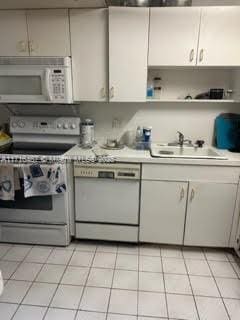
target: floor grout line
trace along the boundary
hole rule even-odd
[[[80,305],[86,288],[88,287],[97,288],[105,288],[110,290],[106,312],[98,312],[106,314],[105,320],[108,318],[110,304],[112,291],[115,289],[119,290],[136,291],[137,293],[137,312],[136,317],[140,317],[139,312],[139,303],[140,281],[140,272],[153,273],[158,273],[163,275],[163,280],[164,288],[163,292],[146,290],[140,290],[144,292],[161,293],[165,294],[165,299],[167,311],[167,317],[161,317],[168,320],[169,316],[169,308],[167,300],[167,296],[165,278],[165,274],[187,276],[191,287],[191,294],[184,294],[170,293],[173,295],[193,296],[194,301],[199,319],[199,313],[195,297],[209,297],[208,295],[195,295],[193,289],[190,278],[191,274],[188,270],[186,263],[186,260],[205,261],[210,269],[211,275],[209,276],[205,275],[192,275],[198,277],[202,277],[213,278],[218,290],[220,297],[210,297],[211,298],[221,299],[222,303],[223,303],[229,319],[230,317],[223,298],[217,283],[217,278],[232,279],[238,280],[239,278],[237,273],[232,264],[231,257],[227,255],[226,251],[223,253],[227,256],[227,261],[219,261],[219,259],[210,259],[206,255],[207,249],[202,248],[205,259],[195,259],[184,256],[182,247],[181,249],[182,257],[171,257],[163,255],[161,249],[161,245],[153,246],[151,247],[160,250],[160,255],[150,254],[140,254],[140,244],[138,247],[138,253],[131,254],[120,251],[121,246],[120,244],[116,245],[116,251],[114,252],[101,248],[102,244],[98,245],[94,244],[94,250],[79,249],[76,244],[73,249],[64,251],[72,252],[67,264],[59,264],[47,263],[47,260],[54,250],[65,250],[62,248],[52,247],[45,261],[46,262],[31,262],[26,260],[35,246],[32,246],[21,261],[11,260],[3,260],[4,256],[15,246],[12,245],[1,258],[0,261],[7,262],[15,262],[17,265],[15,269],[9,277],[9,279],[5,279],[5,286],[9,280],[27,282],[31,283],[26,293],[19,303],[1,302],[2,303],[18,305],[11,319],[15,316],[20,307],[25,305],[23,302],[25,298],[34,284],[35,283],[49,283],[45,282],[37,281],[37,278],[44,267],[47,265],[63,266],[64,270],[61,277],[57,283],[53,283],[57,286],[48,305],[49,306],[35,306],[46,308],[46,309],[43,319],[45,318],[58,289],[65,274],[68,267],[76,267],[89,269],[85,281],[83,285],[69,284],[63,284],[70,286],[82,286],[82,292],[79,301],[77,310],[68,308],[54,307],[56,309],[72,310],[76,311],[74,319],[76,320],[78,312],[81,311]],[[135,290],[131,289],[113,288],[114,277],[117,270],[134,271],[138,273],[137,289]],[[112,278],[110,287],[102,287],[87,285],[90,273],[94,268],[103,269],[109,269],[113,270]],[[42,265],[40,269],[36,274],[33,281],[12,279],[13,276],[24,263],[38,264]],[[216,277],[213,273],[209,261],[225,262],[230,264],[237,276],[237,278],[233,277]],[[162,272],[150,271],[140,271],[140,256],[147,257],[159,257],[161,262]],[[164,272],[163,261],[165,258],[170,259],[177,259],[184,262],[187,274]],[[97,253],[103,253],[116,254],[113,268],[93,267],[95,257]],[[137,256],[138,262],[137,270],[117,268],[117,260],[119,255]],[[75,252],[85,252],[92,253],[92,258],[90,266],[70,265],[71,260]],[[240,299],[234,298],[225,298],[228,299],[240,301]],[[95,311],[83,310],[87,312],[97,312]],[[149,315],[149,319],[154,318]],[[39,245],[37,246],[44,249],[44,246],[40,247]],[[113,313],[117,315],[122,313]],[[54,284],[50,282],[49,284]]]
[[[161,254],[161,248],[160,250],[160,257],[162,270],[163,276],[163,280],[164,290],[165,300],[167,313],[168,319],[169,317],[169,308],[167,298],[166,285],[164,272],[163,259],[162,255]]]
[[[208,266],[212,275],[214,281],[220,296],[219,298],[220,298],[224,306],[226,312],[229,319],[230,320],[231,320],[231,318],[229,314],[223,298],[221,294],[221,292],[217,283],[216,279],[214,275],[211,267],[208,260],[207,259],[205,252],[206,251],[203,251],[207,261]]]
[[[199,311],[197,305],[196,299],[195,297],[193,288],[190,278],[188,271],[187,266],[185,259],[185,256],[184,258],[184,262],[187,273],[188,279],[191,289],[194,302],[198,318],[200,320],[200,316]]]
[[[87,284],[89,277],[92,267],[96,254],[97,250],[97,245],[93,253],[93,255],[92,260],[90,264],[87,276],[84,284],[83,287],[82,293],[81,293],[78,305],[74,319],[75,320],[77,317],[78,312],[81,311],[81,308],[80,308],[82,300],[85,290],[87,286]],[[75,252],[79,251],[75,249]]]
[[[112,279],[111,284],[109,297],[108,302],[106,313],[106,315],[105,319],[107,320],[109,312],[109,310],[111,299],[112,292],[113,288],[113,284],[115,275],[116,267],[117,260],[119,247],[117,245],[117,249],[116,256],[114,266]]]
[[[50,307],[53,300],[59,287],[60,287],[61,282],[63,278],[67,268],[68,267],[72,257],[74,253],[74,251],[73,251],[70,258],[69,257],[68,264],[66,265],[61,277],[60,278],[56,288],[53,295],[52,294],[52,298],[50,300],[45,313],[42,320],[44,320],[45,319]],[[49,258],[51,254],[50,254],[48,258]],[[46,262],[48,260],[47,258]],[[51,252],[52,253],[54,250]]]

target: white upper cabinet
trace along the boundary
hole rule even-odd
[[[231,231],[237,191],[237,185],[225,183],[203,182],[191,182],[189,186],[189,192],[187,213],[184,244],[187,245],[209,246],[224,247],[228,247]]]
[[[137,102],[146,101],[147,75],[148,36],[149,24],[149,8],[141,8],[111,7],[109,10],[109,97],[110,101],[135,101]]]
[[[28,55],[28,44],[27,31],[26,16],[25,11],[19,10],[13,10],[9,11],[8,10],[4,11],[0,11],[0,56],[24,56]]]
[[[75,9],[70,11],[71,50],[72,52],[73,76],[73,92],[75,101],[106,101],[108,97],[107,76],[107,62],[108,56],[107,47],[107,9]]]
[[[240,9],[239,5],[234,7],[210,7],[202,8],[202,13],[200,33],[199,44],[198,65],[209,66],[240,66],[240,43],[239,39],[240,31]]]
[[[148,66],[190,66],[196,64],[198,40],[201,10],[200,8],[191,8],[186,7],[184,8],[154,8],[150,9],[150,21],[149,44],[149,53]]]
[[[70,56],[70,45],[69,32],[68,9],[48,9],[46,10],[31,10],[27,11],[28,34],[29,36],[29,45],[30,55],[35,56]]]

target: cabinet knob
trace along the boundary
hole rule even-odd
[[[201,49],[200,52],[199,61],[202,62],[203,61],[204,53],[204,49]]]
[[[114,96],[114,89],[113,85],[110,89],[110,98],[113,98]]]
[[[17,46],[17,50],[20,52],[27,52],[27,45],[26,41],[22,40],[20,41],[18,41]]]
[[[192,62],[194,58],[194,50],[193,48],[190,52],[190,54],[189,58],[190,62]]]
[[[180,197],[180,201],[182,201],[184,199],[185,195],[185,191],[183,187],[181,188]]]
[[[191,190],[190,201],[192,202],[195,196],[195,190],[193,189]]]

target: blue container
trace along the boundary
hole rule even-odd
[[[225,149],[240,150],[240,116],[239,114],[227,113],[223,113],[225,114],[220,114],[215,120],[215,139],[217,148],[221,149]]]

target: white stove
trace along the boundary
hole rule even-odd
[[[70,238],[74,233],[73,182],[72,163],[68,161],[63,161],[65,171],[66,169],[67,185],[67,193],[56,195],[49,195],[38,197],[24,198],[24,194],[23,181],[21,181],[21,189],[15,191],[15,201],[6,201],[0,200],[0,241],[5,242],[57,245],[68,245]],[[4,154],[0,154],[0,161],[4,162],[9,161],[15,166],[18,167],[29,162],[36,161],[46,163],[63,160],[63,156],[71,147],[79,142],[80,128],[80,118],[68,117],[17,117],[15,116],[10,118],[10,128],[13,138],[13,146]]]

